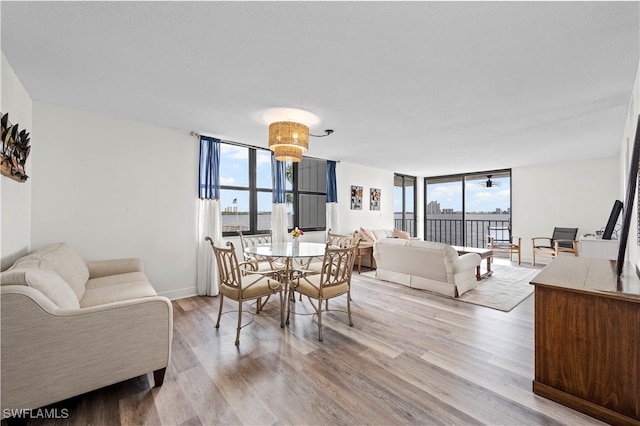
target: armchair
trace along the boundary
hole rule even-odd
[[[536,253],[540,255],[556,258],[561,252],[572,253],[576,256],[578,256],[578,244],[576,239],[578,228],[567,228],[555,227],[551,238],[547,237],[536,237],[532,238],[532,265],[535,265],[535,259]],[[548,243],[543,245],[536,240],[544,240]]]
[[[490,234],[487,238],[487,248],[492,250],[496,252],[508,253],[511,261],[515,252],[517,254],[518,264],[521,265],[521,237],[516,237],[510,236],[508,241],[498,241],[493,238]]]

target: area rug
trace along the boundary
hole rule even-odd
[[[534,286],[530,284],[531,279],[539,273],[541,269],[524,267],[507,264],[505,265],[495,262],[492,266],[493,275],[482,279],[478,284],[477,288],[467,292],[460,297],[455,299],[463,302],[482,306],[506,312],[508,312],[518,305],[534,292]],[[375,278],[375,271],[362,272],[362,275]]]
[[[528,297],[534,292],[534,286],[530,284],[531,279],[539,273],[540,269],[529,268],[507,265],[498,265],[494,263],[492,266],[493,275],[482,279],[478,284],[477,288],[469,291],[462,295],[458,300],[468,303],[484,306],[506,312],[510,311]]]

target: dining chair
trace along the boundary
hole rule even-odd
[[[561,252],[572,253],[576,256],[578,256],[578,243],[576,239],[578,228],[567,228],[555,227],[553,232],[552,237],[536,237],[532,238],[532,265],[535,265],[535,261],[536,253],[540,255],[556,258]],[[545,240],[547,244],[542,244],[536,241],[539,240]]]
[[[354,246],[360,241],[361,237],[359,233],[355,232],[349,235],[337,234],[329,232],[327,234],[327,243],[331,244],[331,245],[343,248]]]
[[[274,280],[263,274],[249,272],[242,266],[249,265],[254,265],[254,262],[246,262],[238,263],[233,243],[227,242],[227,248],[216,246],[210,237],[205,237],[211,246],[215,256],[218,269],[220,302],[218,315],[215,327],[219,328],[225,297],[238,302],[238,318],[235,345],[239,345],[240,330],[251,323],[253,319],[248,323],[242,326],[243,302],[251,300],[257,300],[256,314],[262,309],[260,302],[261,297],[268,297],[278,292],[280,296],[280,315],[281,327],[284,327],[284,308],[283,287],[279,281]]]
[[[343,248],[357,246],[361,238],[358,232],[349,235],[332,233],[330,230],[327,234],[326,243],[332,246]],[[302,272],[306,274],[319,274],[323,265],[322,259],[319,261],[315,261],[309,262],[301,268]]]
[[[238,231],[240,239],[243,256],[245,262],[252,262],[255,266],[255,272],[263,273],[271,277],[271,278],[280,280],[279,274],[282,272],[285,266],[284,262],[278,262],[278,259],[252,257],[245,252],[246,248],[252,246],[263,244],[272,244],[272,233],[248,235],[244,235],[242,231]]]
[[[349,325],[353,326],[351,314],[351,299],[350,295],[351,285],[351,277],[357,249],[357,245],[343,248],[333,246],[327,242],[322,267],[319,274],[308,275],[302,275],[292,282],[292,289],[307,297],[313,307],[318,320],[318,340],[322,342],[322,311],[329,311],[328,305],[323,309],[323,302],[346,294]],[[291,303],[288,303],[287,322],[291,312]]]

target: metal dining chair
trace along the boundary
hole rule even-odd
[[[242,325],[243,303],[250,300],[258,300],[256,313],[259,313],[262,307],[259,300],[263,297],[269,297],[273,294],[280,293],[280,313],[281,327],[284,327],[284,308],[283,287],[279,281],[274,280],[263,274],[248,272],[242,266],[253,265],[253,262],[246,262],[238,263],[233,243],[227,242],[227,248],[216,246],[210,237],[205,237],[211,246],[215,256],[218,269],[220,302],[215,328],[219,328],[221,318],[223,311],[224,297],[231,299],[238,303],[238,315],[235,345],[239,345],[240,330],[252,322]]]
[[[345,295],[347,303],[347,312],[349,325],[353,326],[351,314],[351,278],[357,249],[357,245],[343,248],[338,248],[327,243],[320,274],[302,275],[292,282],[292,289],[308,298],[317,316],[318,328],[318,340],[322,342],[322,313],[329,310],[328,303],[323,309],[323,301]],[[291,304],[289,304],[287,314],[287,323],[291,312]]]

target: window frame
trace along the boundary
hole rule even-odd
[[[473,247],[473,238],[469,239],[467,233],[468,222],[467,199],[467,182],[481,176],[485,177],[492,174],[494,180],[501,175],[508,175],[509,181],[509,215],[508,236],[510,239],[513,222],[513,180],[513,176],[511,167],[506,169],[502,169],[474,172],[463,173],[437,176],[425,177],[423,188],[424,212],[423,239],[428,241],[427,236],[429,227],[428,223],[429,219],[428,206],[430,202],[427,195],[429,180],[431,180],[460,179],[461,187],[461,204],[462,212],[460,233],[461,231],[461,240],[452,245],[460,245],[464,246],[470,243]],[[480,244],[479,240],[485,241],[487,235],[483,234],[481,239],[476,238]]]
[[[417,237],[417,214],[416,210],[417,204],[417,177],[398,173],[394,173],[394,180],[393,184],[394,190],[394,198],[395,196],[395,188],[400,187],[402,188],[402,216],[400,220],[401,228],[397,228],[395,215],[396,213],[394,207],[394,227],[401,230],[409,233],[411,237]],[[406,212],[407,205],[406,201],[407,197],[406,191],[407,185],[407,180],[413,181],[413,224],[412,229],[406,230],[407,216],[407,210]],[[402,178],[402,185],[398,186],[395,182],[397,178]],[[394,203],[395,205],[395,198]]]
[[[248,149],[248,155],[247,163],[248,171],[248,186],[232,185],[220,185],[220,189],[226,191],[245,191],[249,193],[249,230],[240,230],[247,235],[265,234],[271,232],[271,228],[267,229],[258,229],[258,195],[261,193],[267,193],[272,194],[273,190],[272,188],[257,187],[257,163],[258,151],[265,151],[271,153],[269,149],[225,141],[220,142],[228,145]],[[308,191],[301,191],[298,184],[299,180],[298,165],[301,163],[287,163],[287,166],[292,165],[292,176],[291,189],[287,189],[286,193],[292,195],[293,210],[292,227],[287,229],[290,231],[300,223],[300,214],[299,199],[301,194],[322,195],[326,198],[326,182],[324,192]],[[238,235],[238,230],[226,231],[223,228],[222,237],[232,237]],[[322,231],[326,230],[326,222],[325,226],[311,227],[304,228],[305,231]],[[326,163],[327,160],[311,157],[302,157],[304,158],[316,160]],[[221,161],[224,161],[224,156],[221,156]]]

